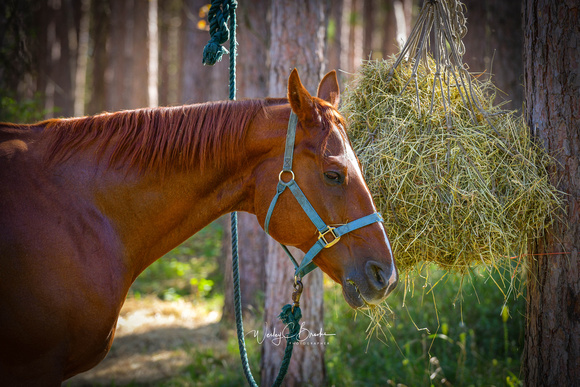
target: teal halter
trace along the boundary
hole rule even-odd
[[[269,235],[269,225],[275,206],[280,195],[288,188],[292,193],[319,232],[319,238],[306,254],[299,265],[296,260],[285,245],[281,245],[290,258],[295,267],[295,276],[300,278],[312,271],[318,266],[311,260],[323,249],[331,247],[337,243],[343,235],[376,222],[383,222],[382,216],[377,212],[368,215],[346,224],[335,227],[327,225],[319,216],[295,181],[295,176],[292,170],[292,164],[296,130],[298,119],[295,113],[291,111],[287,133],[283,168],[279,175],[279,180],[276,194],[270,204],[265,221],[265,230]],[[290,180],[286,182],[282,179],[284,174],[290,174]]]

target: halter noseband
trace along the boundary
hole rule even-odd
[[[290,258],[295,267],[295,276],[300,278],[312,271],[318,266],[311,260],[324,248],[329,248],[339,242],[341,236],[358,229],[377,222],[383,222],[382,216],[377,212],[365,216],[349,223],[335,227],[327,225],[319,216],[295,181],[295,176],[292,170],[292,164],[296,130],[298,119],[295,113],[291,111],[287,133],[283,168],[279,175],[279,180],[276,193],[270,204],[265,221],[265,231],[269,234],[269,224],[275,206],[280,195],[284,192],[288,187],[296,199],[317,229],[319,234],[318,239],[306,254],[299,265],[285,245],[281,245]],[[291,179],[286,182],[282,179],[284,174],[289,174]]]

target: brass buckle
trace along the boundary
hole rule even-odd
[[[319,231],[319,240],[321,239],[323,240],[325,244],[324,248],[329,248],[336,244],[340,240],[340,236],[337,236],[334,232],[335,227],[327,226],[328,230],[323,233]],[[332,235],[334,239],[329,242],[328,240],[327,242],[326,235],[330,233]]]

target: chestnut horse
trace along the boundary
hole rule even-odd
[[[337,111],[339,92],[335,71],[328,73],[320,83],[317,98],[308,94],[294,69],[288,81],[288,98],[209,103],[177,107],[132,110],[81,118],[55,119],[31,125],[0,124],[0,381],[11,386],[58,386],[62,381],[101,362],[112,344],[119,312],[132,282],[151,263],[217,218],[233,210],[254,213],[263,227],[275,191],[283,161],[285,138],[291,110],[298,116],[293,167],[295,179],[314,208],[326,224],[344,224],[376,212],[375,207],[344,129],[343,119]],[[398,277],[389,243],[382,222],[374,222],[343,236],[339,243],[320,252],[313,261],[343,288],[344,298],[354,309],[380,303],[394,287]],[[289,191],[280,195],[269,223],[269,234],[278,241],[307,251],[317,240],[319,233]]]

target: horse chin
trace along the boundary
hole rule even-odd
[[[352,280],[348,280],[343,283],[342,290],[343,296],[344,298],[351,308],[356,309],[365,309],[369,307],[369,305],[361,294],[356,284]]]

